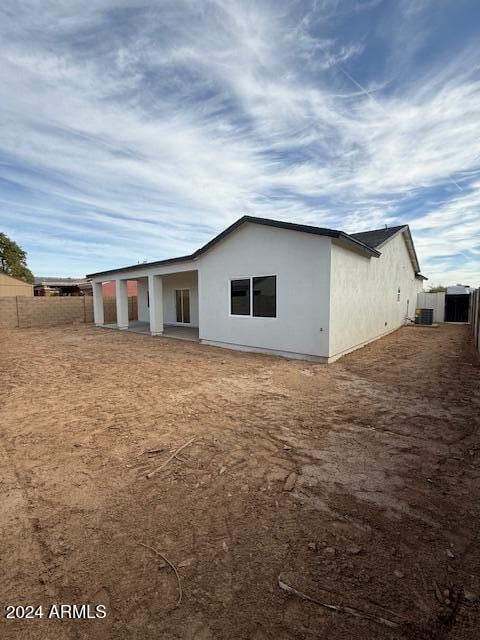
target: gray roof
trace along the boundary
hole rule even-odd
[[[408,225],[399,225],[401,226],[388,227],[381,229],[350,234],[354,238],[364,243],[377,251],[390,240],[398,234],[403,233],[407,246],[408,251],[415,271],[415,276],[420,279],[427,280],[427,278],[420,273],[420,268],[413,241],[410,230]]]
[[[349,234],[354,238],[366,244],[372,248],[377,249],[382,246],[385,242],[398,233],[408,227],[405,225],[398,226],[362,232]]]
[[[342,231],[308,225],[299,224],[245,215],[240,218],[227,228],[193,253],[188,255],[146,263],[141,263],[125,267],[87,274],[87,278],[97,277],[101,275],[141,269],[147,267],[160,266],[178,262],[183,262],[189,260],[194,260],[234,231],[240,226],[245,223],[249,223],[295,231],[316,235],[331,237],[342,241],[362,252],[375,257],[379,257],[380,253],[375,249],[366,244],[361,240],[354,237]]]
[[[141,263],[124,267],[88,274],[87,278],[142,269],[149,267],[161,266],[184,261],[194,260],[231,233],[244,223],[250,223],[334,238],[350,247],[367,255],[377,257],[381,255],[379,248],[399,232],[406,231],[408,249],[417,275],[419,271],[418,259],[416,255],[408,225],[404,225],[383,229],[350,234],[337,230],[249,216],[245,215],[239,219],[192,254],[146,263]]]

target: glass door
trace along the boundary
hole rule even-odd
[[[189,289],[178,289],[175,291],[176,299],[176,321],[179,323],[190,323],[190,302]]]

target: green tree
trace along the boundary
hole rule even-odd
[[[28,268],[26,262],[27,254],[17,243],[12,240],[4,233],[0,233],[0,271],[10,276],[32,284],[34,283],[34,277],[32,273]]]
[[[444,286],[440,285],[434,285],[436,286],[431,286],[428,291],[428,292],[432,293],[441,292],[446,292],[447,290],[448,289]]]

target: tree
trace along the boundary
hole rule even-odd
[[[436,285],[438,286],[431,286],[429,290],[427,291],[430,293],[442,292],[446,292],[447,290],[447,288],[441,285]]]
[[[32,284],[34,283],[34,277],[32,273],[28,268],[26,262],[27,254],[17,243],[12,240],[4,233],[0,233],[0,271],[10,276]]]

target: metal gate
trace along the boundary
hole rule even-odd
[[[445,322],[468,322],[470,299],[470,294],[447,294],[445,300]]]

